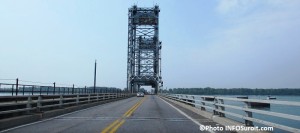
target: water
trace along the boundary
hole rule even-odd
[[[253,118],[261,119],[267,121],[274,123],[280,124],[300,129],[300,121],[292,120],[278,117],[261,114],[253,113]],[[270,108],[260,108],[258,109],[263,110],[281,113],[290,114],[298,116],[300,116],[300,107],[298,106],[289,106],[277,104],[272,104],[271,103]],[[273,96],[277,98],[276,100],[285,101],[291,101],[300,102],[300,96]],[[244,107],[246,104],[243,102],[239,102],[224,100],[224,104],[234,105],[235,106]],[[245,115],[245,112],[243,111],[227,108],[225,108],[225,111],[236,113],[241,115]],[[251,95],[247,97],[250,99],[265,99],[268,97],[266,96],[257,96]],[[244,120],[233,116],[227,115],[225,114],[226,117],[234,120],[237,121],[244,123]],[[276,133],[278,133],[287,132],[280,129],[276,129],[275,127],[274,132]],[[255,126],[263,127],[262,126],[266,127],[268,125],[263,125],[258,123],[254,123]],[[223,97],[237,97],[237,94],[236,96],[220,95]]]

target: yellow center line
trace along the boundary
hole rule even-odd
[[[126,116],[127,117],[131,116],[134,111],[140,106],[145,99],[146,98],[143,98],[140,103],[131,110]]]
[[[124,118],[130,117],[135,110],[139,107],[146,98],[145,96],[144,98],[139,101],[127,111],[123,114],[122,118],[120,118],[116,120],[108,126],[103,130],[102,131],[101,133],[107,133],[109,131],[110,131],[109,133],[115,133],[119,127],[123,125],[124,122],[125,124],[125,120]]]
[[[138,106],[138,104],[142,102],[143,99],[142,99],[133,106],[124,114],[123,113],[123,117],[127,116],[127,114],[137,106]]]
[[[108,130],[114,126],[119,123],[120,120],[118,119],[116,120],[103,130],[101,133],[107,133],[105,132],[110,131]]]
[[[123,125],[123,124],[125,121],[125,119],[124,119],[116,125],[109,133],[115,133],[118,128],[122,125]]]

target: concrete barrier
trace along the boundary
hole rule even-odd
[[[0,131],[3,130],[14,127],[30,123],[45,119],[61,115],[72,112],[88,108],[92,107],[106,103],[112,102],[124,99],[130,97],[123,97],[119,98],[101,101],[90,103],[82,104],[74,106],[59,108],[52,110],[46,111],[44,112],[30,113],[26,115],[18,116],[9,118],[1,119],[0,120]]]

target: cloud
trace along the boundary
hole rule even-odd
[[[249,7],[253,6],[253,4],[255,4],[254,0],[221,0],[218,5],[217,8],[216,8],[219,13],[225,14],[238,11],[241,12],[241,11],[243,12],[249,9]]]
[[[216,8],[220,17],[225,24],[225,26],[217,30],[212,36],[214,36],[215,40],[210,42],[209,47],[199,50],[194,50],[191,55],[193,59],[198,59],[196,69],[201,70],[196,74],[201,75],[206,75],[201,84],[207,84],[208,86],[221,87],[263,87],[267,88],[272,87],[299,87],[300,85],[297,81],[299,79],[300,71],[299,72],[300,65],[299,61],[300,53],[300,30],[297,28],[300,27],[300,2],[293,1],[273,0],[268,1],[250,0],[229,0],[225,1],[220,1]]]

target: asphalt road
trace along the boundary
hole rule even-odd
[[[107,133],[111,132],[126,133],[181,133],[185,132],[190,133],[200,133],[199,126],[176,110],[157,96],[151,95],[143,97],[134,97],[127,99],[110,103],[105,104],[87,109],[68,114],[50,119],[45,120],[30,124],[7,131],[7,132],[14,133],[26,132],[27,133],[47,133],[45,132],[57,133],[61,132],[68,133],[82,133],[86,132],[95,133]]]

